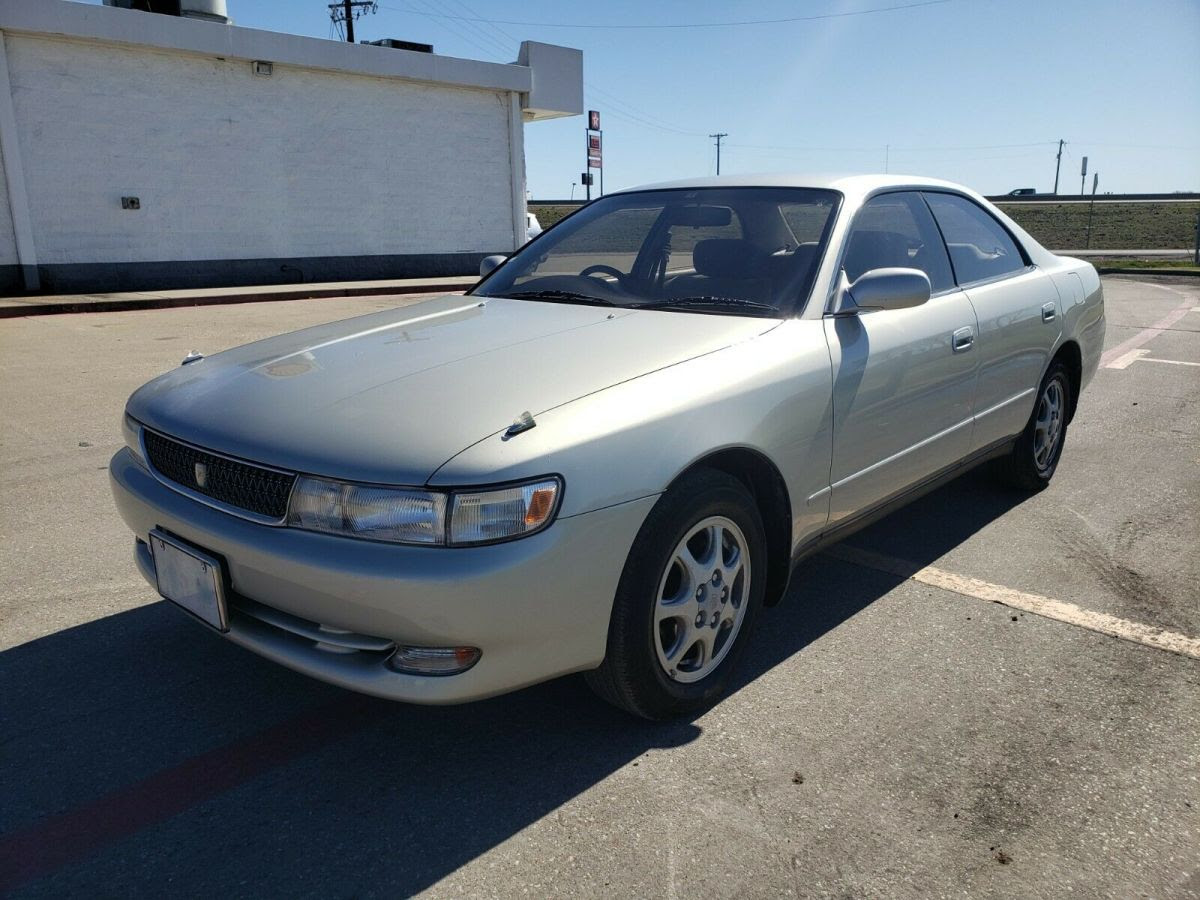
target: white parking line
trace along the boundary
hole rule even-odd
[[[844,545],[837,545],[825,551],[828,555],[846,562],[905,578],[965,596],[1002,605],[1127,641],[1193,658],[1200,659],[1200,639],[1086,609],[1071,603],[1016,590],[977,579],[958,575],[930,566],[921,568],[899,559]]]
[[[1181,319],[1190,311],[1195,300],[1189,296],[1185,303],[1169,313],[1153,325],[1142,330],[1130,338],[1103,353],[1100,360],[1100,367],[1113,368],[1112,363],[1127,354],[1132,350],[1141,346],[1168,329]],[[1173,293],[1183,296],[1181,292],[1165,288]]]
[[[1141,361],[1175,365],[1196,367],[1200,367],[1200,362],[1182,361],[1147,357],[1143,357]]]
[[[1134,362],[1148,355],[1151,351],[1143,348],[1131,350],[1121,356],[1106,364],[1105,368],[1114,369],[1123,369],[1127,368]]]
[[[1133,363],[1138,361],[1196,367],[1200,367],[1200,363],[1187,361],[1173,360],[1149,357],[1150,349],[1141,348],[1131,350],[1108,363],[1105,367],[1109,369],[1126,369]]]

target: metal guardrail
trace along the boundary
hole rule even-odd
[[[1096,202],[1149,201],[1200,201],[1200,192],[1175,192],[1173,193],[1129,193],[1123,194],[1105,193],[1096,196]],[[1065,193],[1039,193],[1028,195],[1015,195],[1007,194],[986,196],[988,200],[995,203],[1058,202],[1070,202],[1089,201],[1091,197]],[[536,199],[528,201],[529,207],[544,206],[577,206],[585,204],[585,199]]]
[[[1200,201],[1200,193],[1190,192],[1171,193],[1123,194],[1104,193],[1096,195],[1096,202],[1180,201]],[[1083,202],[1090,201],[1091,196],[1061,193],[1057,194],[1047,193],[1045,194],[1019,195],[1008,194],[987,196],[986,199],[994,203]]]

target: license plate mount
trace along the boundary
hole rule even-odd
[[[149,533],[151,551],[154,559],[158,590],[160,594],[219,632],[229,632],[229,626],[222,565],[220,560],[155,528]]]

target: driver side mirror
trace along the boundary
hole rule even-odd
[[[850,285],[843,284],[833,311],[835,315],[853,315],[860,311],[906,309],[927,303],[931,296],[931,286],[928,276],[923,271],[910,268],[880,268],[870,270],[864,273]]]
[[[481,277],[486,276],[494,270],[508,259],[507,255],[498,254],[496,255],[490,255],[486,257],[480,262],[479,273]]]

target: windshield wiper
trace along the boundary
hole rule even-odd
[[[573,302],[596,305],[615,306],[613,302],[607,299],[577,292],[562,290],[529,290],[525,291],[510,291],[498,296],[514,299],[527,299],[542,300],[552,302]]]
[[[697,307],[751,309],[776,314],[780,312],[775,306],[757,301],[740,298],[706,295],[698,295],[666,299],[649,303],[640,304],[637,308],[663,309]]]

